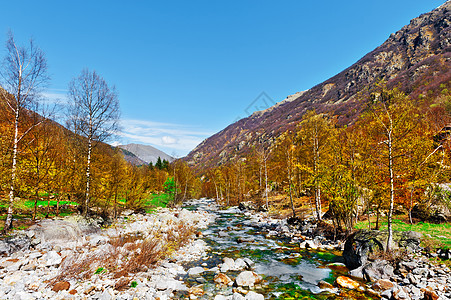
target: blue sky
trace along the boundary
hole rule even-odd
[[[398,30],[412,19],[443,4],[445,0],[311,1],[211,1],[45,1],[3,1],[2,6],[0,45],[4,45],[7,33],[10,28],[19,42],[32,38],[46,53],[52,80],[47,95],[64,99],[68,82],[84,68],[95,70],[118,89],[122,113],[121,143],[133,142],[152,145],[170,154],[184,156],[205,138],[221,130],[239,118],[245,117],[254,110],[253,101],[261,95],[274,102],[279,102],[291,94],[308,89],[345,69],[386,40],[391,33]]]

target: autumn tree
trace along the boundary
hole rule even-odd
[[[41,100],[40,93],[41,89],[47,84],[49,78],[47,74],[47,62],[43,51],[34,44],[32,39],[27,46],[19,46],[16,42],[12,33],[9,33],[9,37],[6,43],[6,47],[7,53],[4,59],[0,73],[3,89],[0,89],[3,100],[2,103],[12,115],[11,121],[13,130],[12,141],[11,143],[12,147],[11,164],[9,177],[10,181],[8,210],[3,231],[5,234],[12,226],[12,218],[14,202],[17,171],[17,161],[20,143],[25,136],[35,127],[46,120],[42,117],[37,123],[33,123],[26,127],[21,126],[23,121],[31,111]]]
[[[118,95],[114,86],[109,86],[105,80],[94,71],[90,71],[85,68],[78,77],[73,79],[69,85],[69,89],[68,96],[70,103],[68,112],[69,124],[78,130],[85,139],[86,145],[86,180],[84,206],[83,214],[87,216],[90,198],[91,166],[92,152],[97,143],[107,140],[118,128],[119,112],[119,106]]]
[[[288,183],[288,193],[290,201],[293,217],[296,217],[296,214],[293,197],[293,172],[295,165],[295,153],[294,134],[289,131],[282,134],[278,139],[276,143],[275,150],[275,160],[281,165],[281,170]]]
[[[425,143],[423,139],[422,117],[421,113],[411,99],[402,92],[397,89],[389,90],[383,87],[379,92],[373,93],[371,107],[366,116],[368,123],[368,129],[371,133],[370,137],[372,142],[374,163],[381,165],[384,169],[382,175],[384,179],[383,182],[387,185],[388,211],[387,219],[388,223],[388,236],[386,248],[390,252],[393,242],[393,231],[392,224],[394,204],[397,191],[399,192],[406,177],[409,171],[406,167],[410,165],[412,160],[417,160],[425,148],[421,145]]]
[[[301,123],[297,138],[299,145],[300,156],[302,156],[305,162],[304,166],[310,170],[310,183],[313,190],[316,216],[317,220],[321,220],[322,216],[321,191],[321,180],[326,166],[325,162],[327,161],[326,157],[330,151],[328,149],[331,132],[334,126],[328,116],[323,114],[318,114],[314,111],[310,111],[305,114]]]

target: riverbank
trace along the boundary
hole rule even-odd
[[[435,265],[419,252],[408,254],[393,267],[387,278],[376,279],[370,282],[350,276],[341,254],[345,245],[344,241],[327,239],[315,222],[307,220],[298,221],[270,218],[267,213],[248,210],[241,210],[236,207],[222,209],[212,200],[202,199],[187,202],[184,209],[160,209],[154,214],[135,214],[127,211],[115,223],[101,230],[93,220],[86,222],[75,217],[58,220],[44,220],[28,230],[20,232],[9,245],[0,243],[0,251],[11,252],[0,259],[0,299],[171,299],[178,298],[201,299],[245,299],[249,300],[298,298],[325,299],[345,298],[352,299],[451,299],[449,287],[451,283],[450,270],[444,265]],[[382,277],[387,275],[386,269]]]
[[[16,233],[15,237],[8,244],[3,241],[0,247],[6,255],[0,259],[0,299],[100,299],[104,300],[115,299],[168,299],[178,291],[188,291],[188,287],[180,280],[175,279],[187,275],[182,263],[202,258],[206,252],[206,244],[200,239],[193,239],[198,231],[206,227],[215,219],[205,211],[189,211],[185,209],[160,209],[154,214],[136,214],[129,212],[122,216],[108,228],[102,229],[92,220],[87,223],[76,217],[54,220],[43,220],[25,231]],[[179,248],[177,242],[184,246]]]

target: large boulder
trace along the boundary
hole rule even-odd
[[[64,246],[70,243],[75,242],[75,243],[83,239],[85,235],[96,233],[100,230],[100,227],[97,219],[85,218],[78,216],[73,216],[63,219],[55,219],[57,220],[45,219],[40,221],[26,230],[26,234],[32,241],[32,245],[43,244],[60,245]]]
[[[351,270],[355,269],[366,264],[368,261],[368,257],[371,253],[375,253],[381,251],[386,251],[386,244],[388,237],[388,231],[364,230],[359,230],[348,237],[345,243],[343,254],[346,266]],[[411,231],[401,232],[393,231],[393,249],[397,249],[400,248],[412,251],[416,251],[420,249],[420,241],[422,234]]]
[[[18,234],[13,236],[11,236],[6,238],[2,240],[0,240],[0,255],[3,255],[8,256],[12,253],[19,251],[29,250],[31,244],[31,240],[28,236],[21,233]]]
[[[238,207],[241,211],[256,210],[257,210],[257,208],[255,204],[251,201],[247,201],[245,202],[240,202]]]
[[[394,268],[388,261],[381,259],[376,259],[375,261],[369,262],[349,272],[351,276],[352,276],[374,282],[380,279],[391,279],[394,275]]]

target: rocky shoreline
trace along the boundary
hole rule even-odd
[[[57,282],[51,281],[62,272],[65,266],[77,259],[107,256],[112,256],[111,239],[120,236],[138,235],[144,237],[151,235],[155,232],[162,233],[179,224],[190,225],[198,229],[206,228],[215,219],[206,212],[194,212],[183,209],[161,209],[155,214],[145,215],[129,213],[121,216],[116,223],[105,229],[101,229],[93,223],[85,223],[76,218],[66,218],[62,220],[44,220],[26,231],[18,233],[14,238],[16,242],[2,242],[0,247],[7,256],[0,258],[0,299],[98,299],[103,300],[118,299],[168,299],[177,291],[189,291],[184,282],[174,278],[184,276],[188,273],[181,265],[186,262],[199,259],[206,255],[206,244],[200,239],[196,239],[176,251],[167,259],[144,272],[124,274],[120,276],[96,266],[98,271],[85,280],[72,276]],[[129,251],[126,244],[114,253],[125,253]],[[125,281],[127,289],[121,291],[117,284]],[[116,257],[119,265],[122,257]]]
[[[400,256],[395,263],[381,258],[370,260],[368,257],[370,249],[358,249],[358,245],[353,245],[353,249],[357,254],[359,260],[364,260],[355,265],[345,264],[350,269],[349,276],[336,281],[334,287],[324,282],[318,283],[323,287],[329,288],[331,292],[339,293],[335,287],[340,287],[365,291],[369,294],[383,299],[408,300],[430,299],[437,300],[451,299],[451,270],[444,264],[435,264],[430,261],[429,257],[441,257],[445,259],[450,259],[449,251],[438,251],[438,253],[425,253],[419,245],[420,236],[416,233],[409,232],[404,234],[405,238],[400,238]],[[296,222],[287,222],[287,220],[276,220],[269,218],[265,212],[253,212],[243,207],[246,214],[257,220],[261,227],[266,229],[271,234],[299,243],[301,248],[324,251],[338,250],[343,252],[345,257],[345,240],[332,240],[318,234],[320,231],[313,219],[308,219]],[[367,237],[366,241],[370,241],[381,233],[375,231],[373,236]]]
[[[87,222],[75,217],[58,220],[45,220],[5,241],[0,241],[0,292],[0,299],[99,299],[103,300],[120,299],[168,299],[184,296],[192,299],[203,298],[220,300],[229,299],[262,300],[264,296],[254,291],[252,287],[260,285],[261,276],[253,271],[253,261],[245,257],[235,259],[224,257],[223,262],[212,268],[206,268],[206,264],[190,268],[183,267],[189,262],[207,260],[208,247],[197,230],[206,228],[215,221],[215,214],[204,211],[191,211],[184,209],[160,209],[157,213],[144,215],[126,212],[113,224],[102,230],[94,221]],[[391,299],[451,299],[451,272],[447,266],[432,264],[419,247],[412,246],[411,252],[407,253],[393,265],[382,259],[375,259],[359,256],[361,266],[355,267],[345,276],[339,276],[334,285],[321,280],[318,284],[318,288],[340,296],[342,290],[355,289],[376,298]],[[133,243],[138,244],[150,236],[154,241],[157,237],[166,242],[171,230],[190,226],[196,228],[196,237],[154,266],[134,273],[118,274],[100,265],[91,264],[88,279],[75,276],[57,277],[84,259],[98,262],[100,257],[114,257],[114,263],[120,266],[127,263],[126,257],[133,257],[133,253],[144,251],[144,247],[130,247]],[[298,244],[301,249],[329,252],[345,250],[345,241],[327,239],[323,236],[314,221],[304,220],[296,222],[271,218],[264,212],[258,212],[243,208],[242,212],[258,227],[269,235]],[[233,295],[210,294],[203,289],[203,272],[216,274],[213,279],[215,284],[233,287]],[[138,237],[120,245],[111,242],[119,238]],[[217,205],[201,199],[214,211],[218,209]],[[186,281],[190,278],[199,284],[186,285]],[[345,268],[344,264],[336,263],[332,267]],[[229,276],[230,270],[235,275]]]

